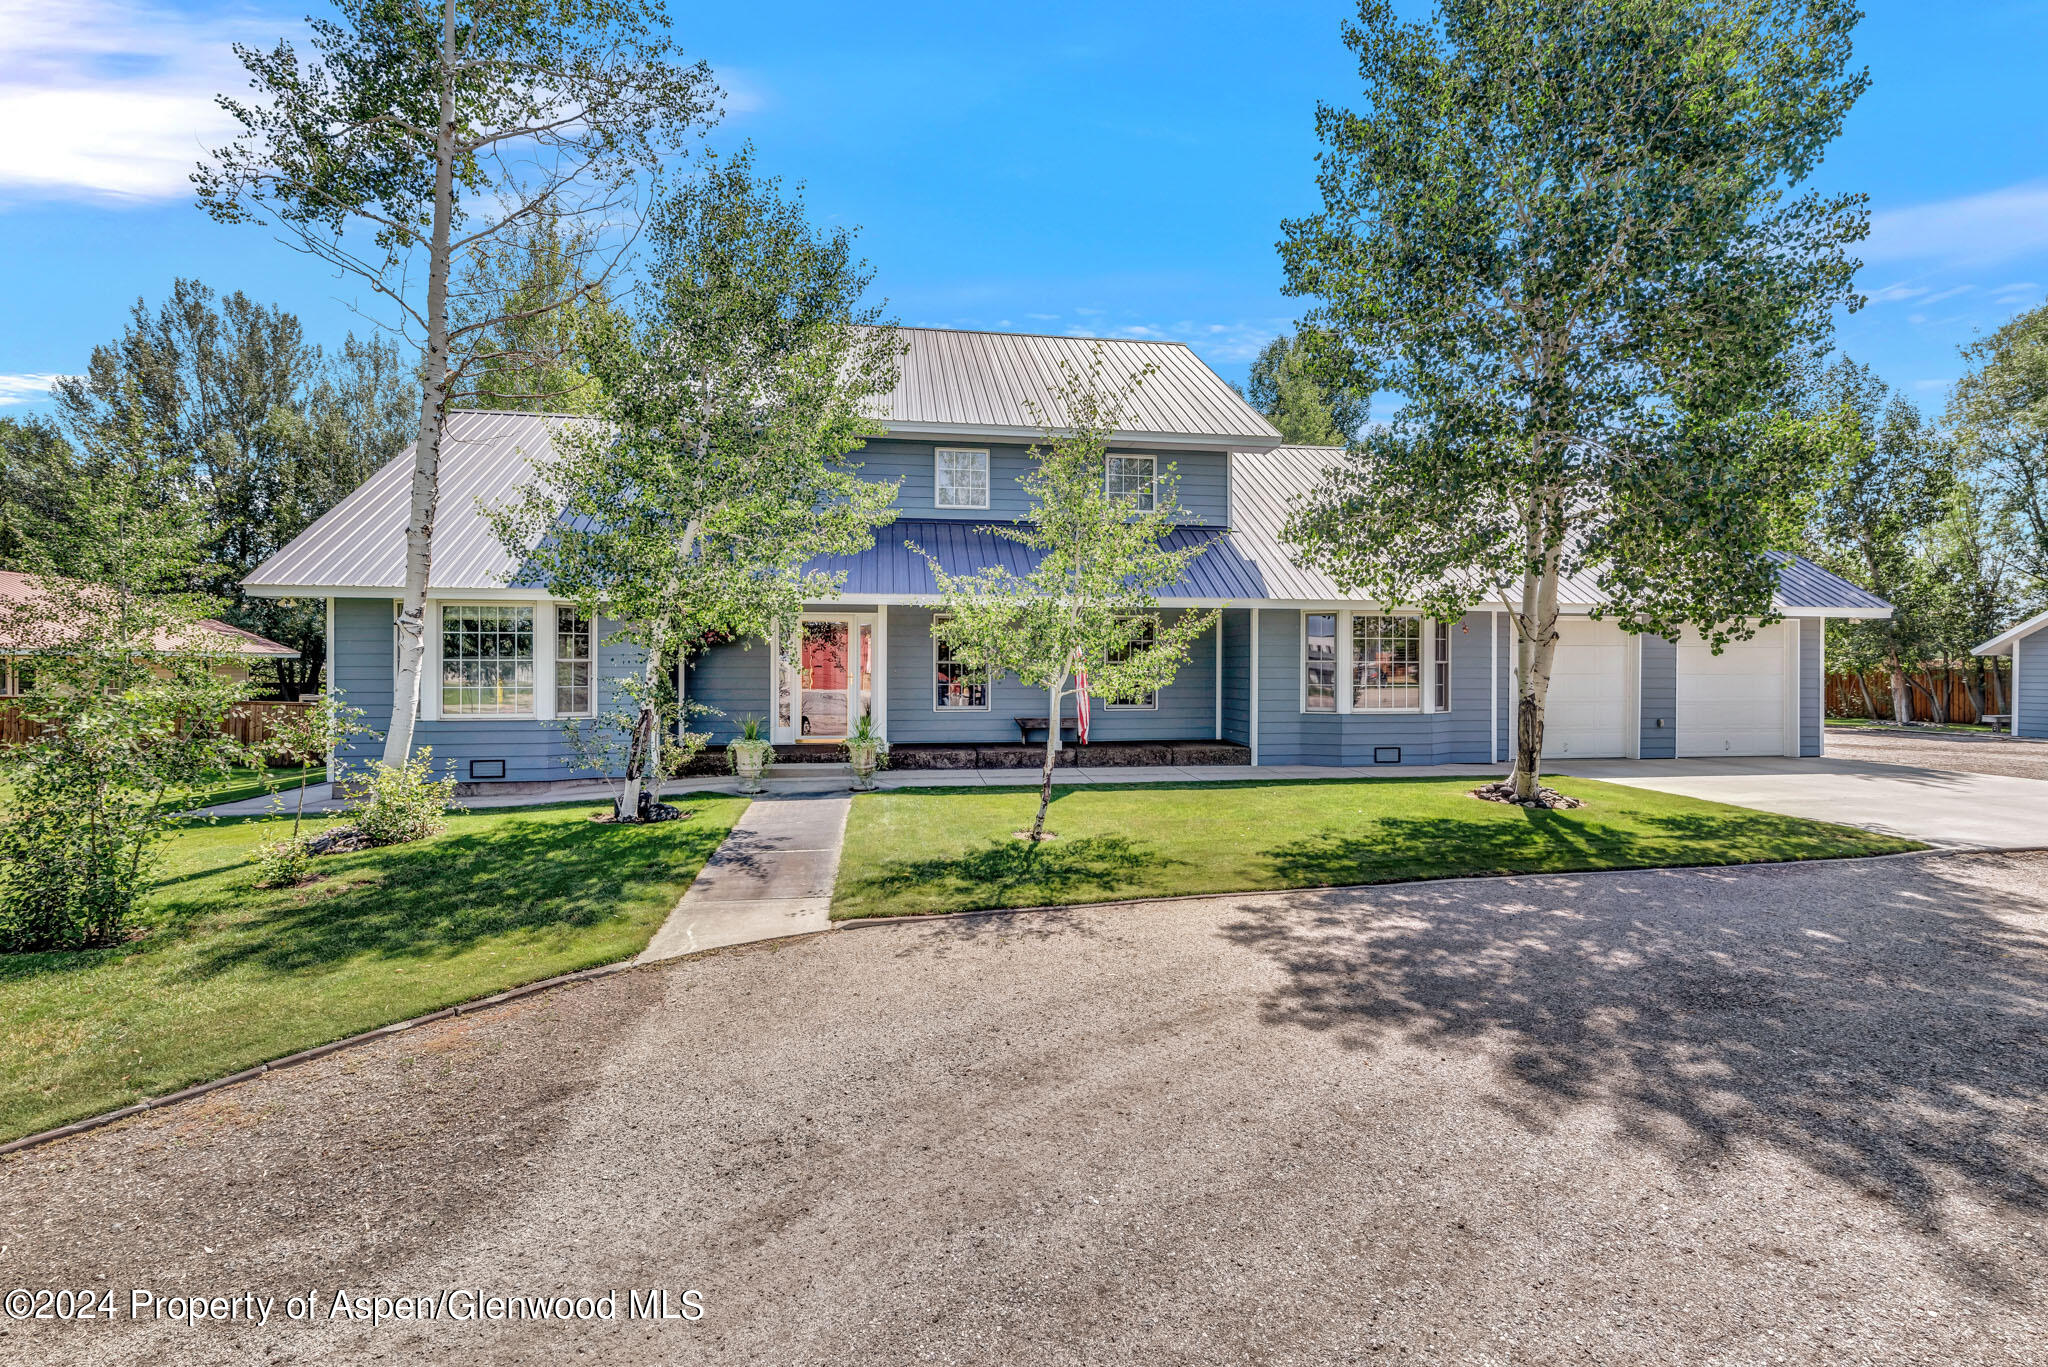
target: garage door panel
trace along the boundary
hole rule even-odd
[[[1690,631],[1679,641],[1676,664],[1677,725],[1676,752],[1681,757],[1780,755],[1786,753],[1785,718],[1791,685],[1787,675],[1784,623],[1765,628],[1749,641],[1729,644],[1718,656]]]
[[[1566,619],[1561,621],[1546,703],[1543,753],[1548,758],[1624,758],[1629,752],[1630,709],[1628,703],[1628,668],[1632,641],[1611,623]]]

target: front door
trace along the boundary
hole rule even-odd
[[[851,624],[843,619],[803,621],[799,663],[800,705],[800,740],[845,740],[849,730],[849,675]]]

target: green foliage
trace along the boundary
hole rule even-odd
[[[1326,384],[1318,374],[1317,334],[1305,332],[1299,335],[1282,335],[1269,342],[1250,366],[1245,394],[1249,402],[1272,422],[1288,445],[1342,446],[1358,434],[1370,416],[1370,397],[1339,384]]]
[[[586,338],[614,327],[613,306],[595,255],[599,246],[593,234],[562,226],[555,218],[543,216],[481,249],[467,264],[463,301],[477,301],[493,315],[475,345],[476,362],[451,396],[451,407],[553,413],[593,413],[602,407],[602,394],[586,353]]]
[[[710,167],[657,205],[647,236],[650,257],[632,318],[605,314],[590,343],[591,373],[602,396],[598,422],[564,430],[538,478],[515,504],[492,515],[499,536],[553,594],[625,623],[611,636],[642,648],[648,682],[708,637],[772,636],[776,621],[794,621],[806,601],[833,596],[843,576],[804,568],[815,556],[857,554],[893,516],[895,485],[863,481],[850,456],[881,429],[868,410],[893,385],[900,345],[864,297],[872,277],[846,229],[821,232],[808,222],[801,198],[755,172],[751,148]],[[654,760],[652,683],[640,698],[642,725],[621,813],[633,805],[631,784]]]
[[[364,721],[365,712],[346,703],[340,690],[330,690],[310,708],[285,714],[274,722],[264,746],[270,756],[292,761],[331,756],[357,738],[376,734]],[[299,768],[293,822],[293,837],[298,835],[304,815],[304,798],[311,767],[303,765]]]
[[[1360,109],[1320,108],[1322,213],[1286,223],[1282,252],[1289,292],[1311,299],[1322,377],[1359,394],[1395,390],[1403,406],[1328,475],[1289,526],[1289,540],[1354,594],[1451,618],[1487,599],[1509,607],[1525,657],[1517,716],[1517,784],[1534,784],[1560,580],[1581,575],[1601,584],[1609,614],[1629,629],[1671,634],[1684,622],[1718,644],[1768,619],[1777,568],[1766,554],[1817,476],[1821,441],[1791,410],[1787,395],[1800,367],[1825,346],[1835,306],[1856,304],[1848,249],[1866,230],[1861,196],[1795,195],[1868,79],[1847,69],[1854,8],[1845,0],[1782,0],[1725,7],[1678,0],[1446,0],[1428,23],[1402,24],[1384,0],[1363,0],[1345,35],[1365,85]]]
[[[72,949],[116,943],[125,936],[138,897],[150,878],[150,856],[174,820],[169,798],[254,757],[221,729],[228,711],[249,692],[219,636],[201,628],[212,601],[180,591],[190,580],[197,547],[181,510],[148,507],[125,480],[87,480],[81,506],[80,570],[91,580],[36,575],[29,597],[0,606],[0,641],[35,660],[34,688],[15,705],[36,733],[0,754],[0,950]]]
[[[64,556],[67,529],[77,522],[78,478],[70,445],[53,422],[34,415],[24,418],[0,417],[0,570],[25,570],[34,546],[52,547],[60,558],[52,562],[60,573],[70,567]]]
[[[299,320],[287,310],[257,304],[238,292],[221,297],[197,281],[180,278],[155,312],[138,300],[119,339],[93,349],[84,372],[58,381],[58,409],[76,444],[78,476],[129,481],[145,501],[185,506],[206,531],[192,588],[226,599],[225,619],[299,650],[300,658],[269,663],[286,698],[316,688],[325,662],[324,604],[246,596],[239,581],[404,447],[417,416],[417,384],[387,341],[347,338],[333,358],[305,341]],[[54,565],[76,560],[80,527],[73,515],[43,536]]]
[[[295,887],[311,879],[316,858],[312,845],[313,837],[298,830],[296,824],[292,833],[261,844],[256,849],[256,887],[266,889]]]
[[[1971,369],[1956,387],[1948,416],[1969,464],[1984,474],[1998,494],[2003,515],[2010,517],[2023,539],[2024,571],[2036,581],[2048,581],[2048,303],[2019,314],[1988,336],[1962,348]]]
[[[456,781],[452,772],[438,780],[433,774],[430,747],[424,747],[401,765],[372,760],[362,775],[348,777],[341,785],[345,796],[361,804],[351,813],[350,825],[372,846],[400,844],[424,839],[445,829],[447,812],[461,808],[452,800]]]
[[[1036,410],[1043,432],[1022,483],[1030,503],[1021,525],[992,524],[987,531],[1037,554],[1035,568],[1019,577],[999,565],[956,576],[926,552],[943,611],[933,619],[932,632],[966,668],[991,679],[1014,673],[1025,685],[1046,689],[1051,710],[1034,839],[1042,834],[1063,703],[1077,674],[1084,671],[1090,696],[1107,701],[1133,700],[1171,683],[1193,643],[1217,621],[1217,612],[1189,612],[1170,622],[1158,616],[1157,592],[1178,583],[1203,545],[1170,549],[1164,544],[1180,520],[1175,477],[1169,467],[1159,472],[1150,509],[1108,491],[1105,472],[1109,447],[1149,369],[1116,386],[1106,382],[1099,346],[1085,372],[1061,363],[1061,383]]]

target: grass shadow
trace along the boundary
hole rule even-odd
[[[987,841],[954,855],[885,862],[874,872],[852,880],[847,890],[856,898],[895,898],[914,892],[938,899],[948,911],[992,909],[1076,900],[1077,894],[1097,894],[1097,900],[1110,900],[1167,867],[1182,862],[1166,856],[1150,844],[1115,835],[1093,835],[1034,843],[1007,837]],[[871,914],[894,914],[886,906]]]

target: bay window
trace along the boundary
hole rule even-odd
[[[1303,712],[1352,714],[1449,712],[1450,708],[1450,624],[1407,613],[1329,610],[1302,612],[1302,708]]]

